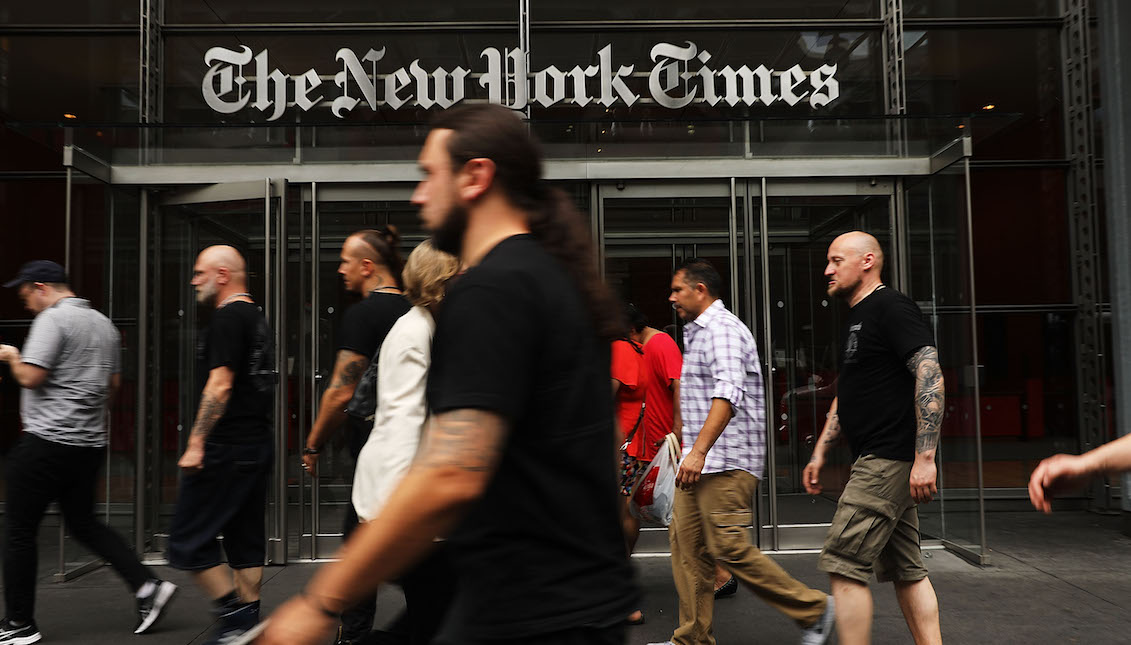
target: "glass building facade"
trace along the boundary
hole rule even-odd
[[[888,257],[884,280],[916,299],[935,331],[947,383],[947,413],[940,452],[941,500],[923,509],[924,533],[976,561],[986,561],[985,513],[1021,504],[1028,474],[1040,458],[1105,442],[1112,434],[1100,178],[1102,114],[1092,8],[1084,0],[853,0],[627,3],[507,1],[382,3],[219,0],[68,0],[54,4],[9,3],[0,9],[0,208],[5,223],[3,271],[35,258],[65,259],[76,290],[113,318],[123,335],[125,388],[113,408],[103,502],[106,514],[144,553],[161,554],[178,478],[176,464],[195,411],[193,340],[201,318],[188,283],[194,254],[211,243],[233,243],[249,257],[252,290],[276,329],[281,370],[275,421],[278,458],[267,519],[273,563],[327,556],[338,540],[352,472],[344,445],[332,444],[316,481],[303,477],[298,455],[332,364],[337,323],[351,300],[336,274],[338,250],[349,231],[386,223],[398,225],[408,250],[424,237],[408,199],[418,174],[414,162],[431,114],[459,102],[502,102],[520,112],[544,144],[548,178],[569,193],[589,218],[606,280],[660,327],[677,324],[665,300],[671,269],[688,257],[709,258],[725,277],[726,302],[755,332],[767,377],[769,471],[759,494],[755,536],[768,551],[819,547],[851,460],[846,451],[837,456],[824,497],[805,496],[799,479],[834,392],[839,330],[847,309],[824,294],[826,245],[840,232],[863,228],[879,237]],[[7,378],[0,385],[0,456],[20,432],[17,386]],[[15,296],[0,299],[0,341],[20,344],[31,322]],[[62,532],[61,568],[73,573],[87,555]],[[641,548],[664,548],[663,530],[654,530]],[[1089,504],[1109,503],[1098,488]]]

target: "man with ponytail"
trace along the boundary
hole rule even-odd
[[[302,457],[302,468],[312,476],[317,476],[317,462],[322,448],[336,429],[345,424],[349,453],[355,463],[374,423],[373,415],[347,414],[347,407],[391,328],[412,307],[403,295],[402,267],[404,263],[398,252],[399,234],[392,226],[380,230],[368,229],[358,231],[347,237],[342,246],[338,272],[347,291],[362,295],[364,299],[346,310],[339,332],[338,352],[330,384],[323,393],[317,417],[306,440]],[[376,595],[371,594],[343,613],[338,645],[347,645],[362,642],[372,630],[376,611]],[[360,521],[352,506],[348,505],[342,533],[348,538]],[[371,401],[376,397],[375,391],[366,393]]]
[[[262,642],[286,645],[319,643],[333,627],[334,616],[385,581],[392,580],[423,558],[437,537],[448,538],[460,574],[454,600],[437,643],[456,644],[620,645],[625,639],[624,617],[637,605],[638,595],[625,549],[618,512],[614,412],[608,384],[610,340],[624,333],[619,308],[599,277],[587,226],[565,196],[543,183],[541,155],[525,124],[513,112],[493,104],[451,109],[438,117],[418,159],[423,178],[412,197],[437,248],[457,254],[467,271],[452,284],[437,319],[428,389],[431,417],[414,464],[376,518],[362,526],[346,544],[340,561],[322,568],[300,596],[279,609]]]

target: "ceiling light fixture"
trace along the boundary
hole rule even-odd
[[[73,114],[69,113],[64,113],[63,117],[66,119],[77,119],[77,116]]]

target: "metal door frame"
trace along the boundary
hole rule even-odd
[[[275,417],[273,425],[275,456],[275,469],[264,519],[267,531],[267,564],[283,564],[287,563],[285,449],[286,441],[288,386],[287,377],[285,312],[286,244],[278,245],[278,238],[286,239],[286,180],[266,178],[256,181],[236,182],[189,188],[163,193],[144,189],[141,194],[139,226],[140,256],[145,262],[138,284],[139,320],[137,435],[135,550],[145,554],[148,543],[160,548],[157,526],[158,501],[156,495],[161,486],[148,486],[159,473],[154,470],[151,456],[161,453],[160,419],[149,419],[149,396],[160,397],[160,382],[148,383],[151,369],[160,376],[159,347],[161,343],[160,323],[152,319],[149,267],[154,267],[154,284],[160,284],[159,264],[153,256],[161,250],[152,242],[160,238],[163,218],[161,208],[167,206],[263,199],[264,208],[264,293],[258,295],[274,334],[276,367],[279,372],[274,404]],[[182,448],[185,434],[192,425],[182,424],[180,444]],[[160,303],[161,293],[153,292],[153,303]],[[182,415],[195,415],[195,410],[184,409]]]
[[[900,247],[903,242],[896,234],[897,177],[805,178],[730,177],[690,181],[638,181],[592,182],[592,230],[601,275],[605,272],[606,248],[609,238],[605,230],[605,200],[641,198],[720,197],[731,199],[727,231],[701,237],[703,241],[720,242],[725,240],[729,247],[730,299],[732,309],[744,298],[752,331],[758,336],[757,320],[763,332],[758,340],[765,392],[773,392],[774,372],[770,350],[772,346],[769,295],[770,241],[768,201],[773,197],[818,196],[856,196],[871,195],[888,197],[888,224],[893,247]],[[776,475],[777,452],[769,425],[775,411],[771,397],[766,396],[766,475],[753,503],[756,531],[751,528],[754,543],[776,552],[810,550],[821,544],[829,524],[782,525],[779,515]],[[639,543],[642,549],[654,549],[661,543],[661,538],[648,533],[663,533],[663,529],[643,529]],[[740,234],[746,272],[744,293],[739,292],[739,268],[738,245]],[[758,239],[754,239],[754,200],[758,200]],[[742,234],[738,232],[737,207],[742,199]],[[761,271],[761,304],[757,303],[757,270]],[[753,255],[754,244],[758,244],[760,260],[756,268]],[[897,261],[902,254],[893,248],[892,258]],[[672,234],[658,235],[658,240],[672,238]],[[899,275],[903,269],[894,266],[893,275]]]

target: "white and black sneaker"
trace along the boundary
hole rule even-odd
[[[167,581],[152,580],[153,589],[147,594],[136,598],[137,606],[138,621],[134,634],[142,634],[151,628],[163,614],[163,610],[168,606],[178,589],[177,585]]]
[[[834,600],[832,596],[827,596],[827,601],[826,608],[821,616],[814,625],[802,630],[801,645],[823,645],[827,643],[835,628],[835,620],[836,612]]]
[[[0,645],[28,645],[39,642],[42,637],[34,621],[33,620],[19,626],[14,625],[7,617],[0,624]]]

